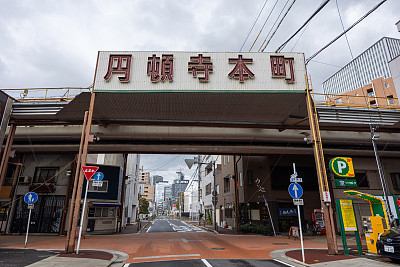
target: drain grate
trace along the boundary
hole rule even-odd
[[[213,250],[225,250],[225,248],[210,248]]]
[[[290,245],[287,243],[271,243],[274,245]]]

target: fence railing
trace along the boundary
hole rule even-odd
[[[75,98],[75,96],[83,92],[90,92],[92,89],[92,85],[86,88],[76,87],[47,88],[33,88],[11,89],[0,89],[12,97],[18,102],[41,101],[69,101]]]

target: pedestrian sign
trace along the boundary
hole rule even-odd
[[[344,157],[336,157],[332,159],[331,159],[329,163],[329,168],[330,170],[335,176],[340,177],[350,177],[354,178],[355,176],[354,169],[352,161],[352,158]]]
[[[291,183],[289,186],[288,190],[291,197],[297,199],[297,198],[301,198],[303,194],[303,190],[301,186],[299,184],[295,183]]]
[[[28,192],[24,197],[24,199],[25,203],[30,204],[34,204],[38,199],[38,195],[36,193],[32,192]]]
[[[83,166],[81,167],[86,179],[87,179],[88,182],[97,171],[100,168],[96,166]]]
[[[94,175],[94,180],[99,181],[100,181],[104,178],[104,174],[101,172],[96,172]]]

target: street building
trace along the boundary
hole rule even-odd
[[[151,177],[152,181],[151,183],[154,187],[155,186],[157,182],[163,181],[163,177],[159,175],[154,175]]]
[[[169,186],[169,182],[160,180],[155,185],[155,191],[154,198],[155,208],[157,212],[157,214],[161,215],[164,214],[165,206],[165,199],[164,195],[165,187]]]
[[[323,82],[323,90],[324,94],[335,95],[343,94],[371,83],[372,80],[379,78],[386,79],[393,76],[389,67],[389,62],[400,55],[400,40],[398,39],[384,37],[378,41],[333,75]]]
[[[382,108],[392,108],[399,107],[399,102],[398,97],[392,77],[386,79],[380,78],[374,79],[371,83],[364,86],[345,93],[334,96],[328,98],[328,103],[335,105],[349,105],[361,107],[369,106],[375,108],[379,107]]]
[[[127,172],[126,170],[127,179],[125,185],[125,196],[124,207],[125,221],[125,225],[135,222],[137,219],[138,209],[139,201],[138,203],[139,195],[139,177],[140,155],[138,154],[128,154],[127,161]]]

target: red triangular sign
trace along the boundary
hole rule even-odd
[[[81,166],[83,172],[88,182],[97,171],[100,168],[96,166]]]

